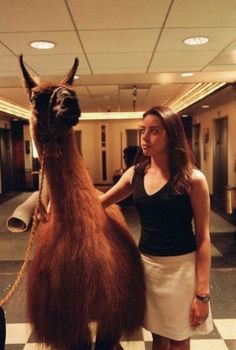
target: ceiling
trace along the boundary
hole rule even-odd
[[[75,81],[75,87],[81,102],[82,112],[120,112],[143,111],[156,104],[174,106],[187,97],[193,95],[199,97],[203,91],[210,92],[222,82],[234,82],[236,78],[236,0],[40,0],[1,0],[0,23],[0,99],[28,109],[28,102],[21,86],[20,74],[17,59],[18,54],[23,53],[25,62],[35,79],[59,82],[72,65],[75,57],[79,57],[80,63],[78,73],[79,79]],[[188,46],[183,43],[184,39],[192,36],[206,36],[210,39],[207,44],[200,46]],[[48,40],[56,43],[55,49],[47,50],[38,50],[31,47],[30,43],[36,40]],[[181,77],[183,72],[194,72],[192,77]],[[135,86],[137,90],[136,103],[134,94]],[[195,101],[188,98],[189,105]],[[179,105],[179,110],[186,106]]]

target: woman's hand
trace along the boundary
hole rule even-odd
[[[205,322],[208,316],[209,310],[209,303],[207,302],[203,302],[195,297],[191,305],[190,310],[190,323],[193,328],[199,327],[201,324]]]

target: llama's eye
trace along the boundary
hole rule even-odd
[[[49,93],[35,93],[35,94],[31,96],[31,101],[36,103],[40,103],[42,102],[44,103],[50,100],[51,94]]]

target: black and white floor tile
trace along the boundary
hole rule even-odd
[[[212,333],[202,338],[192,339],[191,342],[191,350],[236,350],[236,319],[214,319],[214,324],[215,328]],[[35,342],[29,323],[9,323],[7,326],[6,350],[46,350],[46,348]],[[151,350],[151,334],[142,328],[137,334],[134,340],[128,342],[124,340],[121,341],[121,344],[125,350]]]

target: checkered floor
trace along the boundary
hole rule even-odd
[[[212,333],[206,336],[202,336],[194,337],[191,341],[191,350],[236,350],[236,319],[214,319],[214,329]],[[6,350],[45,350],[47,349],[36,343],[29,324],[25,323],[7,323]],[[124,340],[120,341],[125,350],[151,350],[151,334],[143,329],[134,335],[134,339],[128,342]]]

